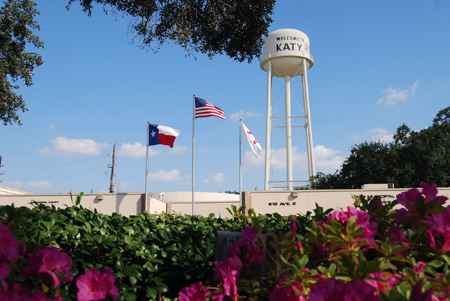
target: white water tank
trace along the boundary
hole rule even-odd
[[[301,31],[294,29],[280,29],[270,33],[264,41],[263,50],[263,55],[260,66],[264,71],[268,72],[268,62],[271,61],[272,65],[272,75],[278,77],[284,77],[287,75],[294,77],[302,74],[302,65],[303,59],[306,59],[306,70],[312,67],[314,63],[313,57],[310,53],[310,45],[308,36]]]

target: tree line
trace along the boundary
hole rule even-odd
[[[430,127],[417,131],[413,131],[405,124],[398,127],[392,142],[384,143],[379,141],[371,142],[364,142],[353,147],[349,155],[344,161],[340,169],[333,174],[317,173],[316,177],[311,177],[312,189],[359,189],[362,185],[372,183],[393,183],[397,188],[418,187],[420,183],[434,183],[439,187],[450,187],[450,106],[439,111]]]

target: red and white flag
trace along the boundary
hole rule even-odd
[[[256,158],[261,158],[262,153],[262,149],[260,145],[250,130],[246,127],[244,123],[240,122],[242,123],[242,133],[243,135],[241,136],[242,141],[240,142],[248,142],[252,151]]]
[[[172,149],[176,138],[180,133],[180,131],[167,126],[165,126],[154,124],[149,124],[149,135],[148,144],[149,146],[154,145],[158,145],[158,144],[170,146]]]

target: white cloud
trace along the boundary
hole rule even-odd
[[[371,130],[370,129],[371,137],[371,141],[377,141],[384,143],[388,143],[393,141],[393,134],[388,130],[384,128],[376,128]]]
[[[53,188],[53,184],[52,183],[48,181],[29,182],[15,181],[11,181],[13,182],[8,182],[8,187],[24,191],[32,190],[33,191],[47,191],[52,188]]]
[[[157,172],[148,174],[148,179],[149,181],[162,182],[175,182],[184,180],[189,176],[185,176],[183,177],[181,176],[181,172],[179,169],[175,169],[170,171],[167,171],[163,169],[162,169]]]
[[[225,175],[222,173],[217,173],[210,178],[203,181],[204,184],[211,185],[223,183],[225,180]]]
[[[340,151],[334,150],[321,145],[314,146],[314,161],[316,170],[326,173],[334,173],[341,165],[345,158],[339,155]],[[272,149],[271,154],[271,168],[275,170],[286,169],[286,148],[280,149]],[[264,167],[265,163],[265,152],[263,149],[263,156],[259,159],[255,158],[251,151],[246,151],[242,158],[243,166],[247,168],[252,167]],[[297,147],[292,147],[292,163],[295,168],[299,168],[303,170],[308,170],[308,165],[307,156],[306,152],[300,154]]]
[[[184,145],[178,146],[175,145],[175,146],[168,151],[172,154],[173,154],[177,155],[185,153],[188,149],[188,147]]]
[[[145,158],[146,154],[146,146],[141,143],[137,142],[133,144],[127,143],[123,143],[118,151],[118,156],[120,157],[137,158]],[[150,148],[149,149],[149,157],[155,157],[159,155],[160,155],[161,151]]]
[[[90,139],[72,139],[65,137],[60,136],[48,141],[53,145],[53,149],[45,148],[40,150],[41,153],[46,154],[52,154],[67,158],[67,157],[82,156],[96,156],[100,155],[101,149],[110,146],[106,143],[98,143]]]
[[[377,102],[378,106],[384,104],[388,106],[396,105],[397,103],[401,102],[405,102],[412,96],[413,96],[418,86],[419,86],[420,80],[417,80],[410,88],[406,89],[404,89],[400,87],[397,89],[390,87],[389,87],[385,90],[382,92],[387,95],[385,97],[381,97]]]
[[[242,108],[240,111],[233,114],[230,117],[231,120],[235,120],[238,121],[240,116],[241,117],[243,118],[246,117],[261,117],[262,115],[262,114],[257,112],[253,112],[253,110],[249,112],[245,112]]]
[[[394,134],[387,129],[383,128],[375,128],[366,131],[363,133],[356,133],[351,135],[351,139],[358,141],[369,140],[373,142],[377,142],[388,143],[393,141],[393,136]],[[367,137],[371,137],[368,140]]]

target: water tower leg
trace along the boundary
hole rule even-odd
[[[315,176],[314,154],[313,147],[312,133],[311,124],[311,119],[309,103],[308,81],[307,76],[306,59],[303,59],[302,66],[303,64],[303,73],[302,77],[303,91],[304,104],[305,118],[305,123],[307,143],[308,168],[309,173],[309,177]]]
[[[271,145],[271,133],[272,127],[271,123],[272,107],[272,74],[271,70],[272,64],[270,59],[268,63],[267,78],[267,99],[266,132],[265,155],[265,177],[264,190],[266,191],[270,190],[269,182],[270,174],[270,167]]]
[[[292,139],[291,130],[292,132],[291,123],[291,106],[290,79],[290,75],[285,75],[285,110],[286,118],[285,116],[286,122],[286,161],[287,183],[287,190],[293,190],[292,177]]]

